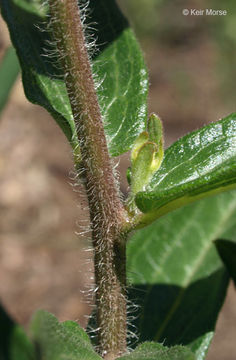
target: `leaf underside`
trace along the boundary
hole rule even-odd
[[[121,13],[114,0],[90,0],[89,15],[86,20],[95,30],[93,37],[97,39],[96,52],[92,55],[92,61],[96,82],[101,85],[98,89],[99,102],[103,116],[109,151],[112,156],[117,156],[129,150],[138,134],[144,129],[147,112],[146,104],[148,85],[148,76],[141,51],[132,31],[129,27],[127,21]],[[47,29],[46,20],[48,10],[46,5],[42,6],[44,0],[2,0],[0,5],[3,16],[8,25],[12,41],[17,51],[22,70],[23,82],[26,95],[31,102],[41,105],[51,113],[67,137],[74,149],[78,143],[75,131],[75,126],[68,97],[56,54],[52,55],[54,49],[53,45],[48,45],[48,41],[53,42]],[[48,52],[50,56],[45,56]]]
[[[146,342],[138,346],[136,350],[130,354],[121,357],[119,360],[195,360],[195,356],[194,355],[188,348],[181,346],[175,346],[171,348],[166,347],[161,344],[154,343],[150,342]]]
[[[85,331],[76,323],[72,321],[67,321],[60,323],[58,321],[52,314],[41,310],[34,315],[31,325],[31,330],[33,341],[35,345],[38,356],[37,359],[42,360],[101,360],[100,356],[96,354]]]
[[[236,191],[231,191],[187,206],[163,217],[151,225],[134,234],[128,244],[127,252],[129,281],[131,285],[129,293],[130,302],[139,305],[136,314],[136,319],[132,321],[131,332],[135,329],[139,337],[139,342],[148,341],[164,342],[169,347],[177,344],[186,345],[196,354],[197,360],[204,359],[213,336],[216,320],[224,299],[229,279],[228,274],[217,253],[213,241],[220,238],[223,233],[235,222],[236,212]]]
[[[137,194],[136,199],[136,203],[138,207],[142,212],[146,213],[145,218],[147,223],[152,221],[170,211],[194,201],[213,194],[231,189],[236,187],[236,113],[235,113],[219,121],[206,126],[183,137],[166,150],[164,159],[161,167],[154,175],[151,181],[145,190]]]

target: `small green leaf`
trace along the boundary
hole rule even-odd
[[[38,360],[89,360],[101,360],[101,358],[94,350],[86,333],[77,323],[70,321],[59,323],[57,319],[50,313],[43,311],[38,311],[33,318],[31,326],[32,337],[35,344],[38,356]]]
[[[0,112],[1,112],[6,104],[11,90],[15,82],[20,70],[19,62],[18,61],[15,50],[11,47],[9,47],[6,51],[6,52],[1,62],[0,67]]]
[[[228,190],[236,187],[236,112],[218,122],[211,124],[189,134],[179,140],[166,150],[163,162],[161,167],[154,175],[146,189],[136,195],[136,203],[139,209],[146,214],[142,220],[144,225],[151,222],[157,218],[174,209],[185,205],[201,198],[209,196],[213,194]]]
[[[231,226],[236,217],[236,191],[231,191],[187,206],[163,217],[156,222],[141,230],[137,231],[129,241],[127,249],[127,270],[131,287],[129,297],[131,302],[138,305],[138,310],[136,314],[136,319],[132,324],[140,336],[138,341],[153,341],[164,342],[168,347],[178,344],[187,345],[196,355],[197,360],[204,359],[213,336],[216,320],[224,299],[229,280],[229,276],[218,255],[213,241],[220,238]]]
[[[188,348],[181,346],[175,346],[170,348],[166,347],[161,344],[159,344],[151,342],[147,342],[138,346],[134,351],[127,355],[120,357],[119,360],[195,360],[195,356],[194,355]]]
[[[109,151],[112,156],[117,156],[129,150],[139,133],[144,130],[147,113],[146,103],[148,86],[148,76],[141,51],[133,33],[126,20],[117,7],[115,0],[90,0],[89,5],[89,17],[85,20],[95,28],[94,36],[97,40],[97,49],[92,57],[93,69],[97,84],[101,83],[97,90],[108,142]],[[61,72],[57,65],[57,56],[45,56],[45,49],[54,51],[47,43],[52,41],[46,28],[48,20],[47,13],[47,6],[43,6],[44,0],[1,0],[1,6],[2,14],[8,25],[12,41],[16,48],[22,69],[23,82],[26,95],[30,101],[46,108],[53,116],[67,137],[74,149],[78,146],[74,122],[69,101]]]
[[[0,360],[35,360],[34,350],[32,344],[27,337],[22,328],[18,325],[12,320],[0,305]]]

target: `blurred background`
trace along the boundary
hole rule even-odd
[[[79,225],[87,223],[88,215],[79,203],[83,189],[73,187],[72,173],[73,167],[71,150],[63,133],[45,110],[40,107],[31,104],[25,99],[20,78],[18,78],[11,93],[9,100],[0,116],[0,298],[9,311],[21,324],[26,325],[35,309],[41,308],[51,311],[62,320],[70,319],[79,321],[81,325],[86,326],[86,316],[91,312],[87,302],[85,284],[92,284],[92,264],[87,253],[83,249],[88,245],[83,237],[76,235],[80,230]],[[235,105],[236,83],[236,4],[235,0],[148,0],[118,0],[119,4],[129,19],[141,44],[150,73],[149,112],[155,112],[163,118],[167,146],[184,134],[209,122],[214,121],[236,110]],[[217,323],[217,331],[207,360],[236,360],[236,321],[235,290],[231,284],[225,305]],[[184,16],[181,12],[185,9],[204,9],[208,8],[227,10],[227,16]],[[10,42],[7,31],[2,19],[0,19],[0,62]],[[123,179],[128,163],[128,156],[124,155],[120,161],[120,169]],[[124,179],[121,190],[126,191],[127,184]]]

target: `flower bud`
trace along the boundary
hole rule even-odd
[[[153,114],[149,117],[147,124],[147,131],[142,132],[137,138],[134,144],[131,154],[131,169],[127,173],[127,178],[129,183],[131,187],[131,192],[133,195],[142,190],[148,184],[151,179],[153,175],[159,168],[163,159],[164,154],[163,143],[163,134],[162,123],[160,119],[157,115]]]
[[[140,133],[138,137],[136,139],[133,146],[131,154],[131,162],[134,162],[136,159],[138,155],[138,153],[140,149],[143,145],[145,143],[149,140],[149,137],[148,132],[144,131],[145,132]]]
[[[135,194],[143,189],[143,188],[149,181],[153,173],[153,162],[155,158],[155,153],[157,149],[157,147],[155,143],[150,142],[146,142],[140,147],[136,158],[132,163],[131,187],[132,193]]]

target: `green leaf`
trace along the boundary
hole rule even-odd
[[[217,253],[213,240],[220,238],[236,218],[236,191],[231,191],[187,206],[163,217],[151,225],[135,233],[128,243],[127,253],[128,263],[127,270],[131,286],[130,295],[130,301],[138,305],[137,319],[131,323],[139,335],[139,341],[154,341],[163,342],[170,347],[177,344],[188,345],[196,355],[197,360],[204,359],[212,338],[218,313],[223,303],[229,279],[228,274]]]
[[[0,305],[0,360],[33,360],[35,359],[33,346],[27,337],[22,328],[13,321],[8,315]]]
[[[222,233],[222,238],[225,239],[230,240],[234,242],[236,242],[236,223],[235,219],[231,218],[233,219],[230,219],[230,221],[227,225],[227,227],[223,234]]]
[[[146,342],[137,347],[137,349],[131,353],[127,355],[120,357],[119,360],[175,360],[195,360],[195,356],[194,355],[188,348],[181,346],[175,346],[170,348],[166,347],[161,344],[154,343],[150,342]]]
[[[147,72],[139,46],[126,20],[119,10],[114,0],[91,0],[89,7],[90,16],[85,20],[95,28],[94,36],[97,40],[97,50],[92,57],[93,69],[97,83],[103,82],[98,89],[99,101],[103,116],[110,154],[116,156],[129,150],[138,134],[144,129],[147,112],[146,103],[148,84]],[[45,48],[51,49],[46,41],[51,41],[49,33],[46,29],[47,15],[47,6],[42,6],[43,0],[1,0],[1,6],[2,14],[8,25],[13,44],[16,48],[22,69],[25,92],[29,100],[46,108],[56,120],[74,148],[78,145],[75,130],[75,126],[64,82],[57,65],[57,58],[43,56]]]
[[[183,137],[166,150],[163,162],[161,167],[154,175],[151,181],[145,190],[136,195],[136,204],[142,212],[147,213],[143,218],[144,224],[149,223],[159,217],[172,210],[204,197],[236,187],[236,112],[218,122],[213,123]]]
[[[19,73],[20,68],[18,60],[15,51],[12,47],[9,47],[6,51],[6,52],[1,62],[0,67],[0,112],[1,112],[6,104],[11,90]]]
[[[68,321],[59,323],[55,316],[45,311],[38,311],[33,318],[31,326],[32,337],[35,344],[38,356],[37,360],[101,360],[101,357],[96,354],[85,331],[76,323],[72,321]]]

